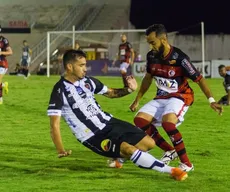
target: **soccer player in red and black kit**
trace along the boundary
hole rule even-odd
[[[225,69],[227,69],[225,65],[220,65],[218,68],[220,76],[224,78],[223,86],[224,86],[226,93],[226,95],[221,98],[218,102],[219,104],[226,105],[230,105],[230,74],[226,72],[228,71]]]
[[[124,34],[121,35],[121,39],[122,43],[119,46],[118,59],[120,62],[120,71],[123,81],[124,87],[128,87],[126,79],[127,75],[127,70],[129,66],[133,64],[135,55],[132,46],[127,40],[127,36]],[[113,64],[114,65],[116,61],[114,61]]]
[[[13,52],[12,51],[11,47],[9,45],[9,40],[2,36],[0,36],[0,104],[4,103],[3,102],[3,97],[2,99],[3,93],[2,93],[4,89],[4,93],[8,94],[8,82],[2,82],[3,77],[7,71],[8,69],[8,63],[6,59],[6,56],[12,55]]]
[[[156,24],[147,28],[146,33],[147,42],[151,45],[152,49],[147,55],[147,71],[144,77],[140,88],[134,101],[130,106],[130,110],[134,111],[137,109],[140,100],[151,85],[153,79],[154,79],[157,87],[156,97],[141,108],[136,115],[134,119],[135,125],[146,131],[155,141],[156,145],[166,152],[162,159],[165,163],[169,163],[169,161],[175,159],[178,155],[181,162],[179,166],[182,169],[187,172],[193,170],[194,168],[187,155],[183,139],[181,134],[177,127],[177,126],[184,121],[183,116],[194,101],[194,95],[193,91],[189,85],[187,80],[188,78],[197,83],[207,98],[210,104],[210,107],[221,114],[222,112],[222,106],[216,103],[208,86],[205,80],[191,62],[189,57],[179,49],[170,45],[167,39],[167,32],[163,24]],[[170,138],[173,146],[166,142],[155,127],[158,126],[162,126],[165,131]]]

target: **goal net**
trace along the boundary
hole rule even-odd
[[[128,29],[118,30],[99,30],[77,31],[73,30],[71,31],[57,31],[47,32],[47,74],[48,78],[51,74],[60,74],[63,72],[62,61],[62,57],[64,52],[68,49],[73,48],[77,48],[76,42],[80,47],[81,49],[87,53],[87,74],[96,76],[99,75],[107,75],[111,76],[115,75],[120,75],[119,70],[119,62],[112,65],[118,53],[118,47],[121,42],[121,34],[126,34],[127,40],[132,46],[134,50],[135,54],[135,62],[131,70],[135,76],[139,76],[143,75],[145,68],[145,61],[146,55],[150,48],[146,40],[145,34],[145,30]],[[173,33],[168,33],[169,43],[173,45],[176,32],[171,32]]]

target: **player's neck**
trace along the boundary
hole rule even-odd
[[[168,43],[165,47],[163,54],[164,59],[166,57],[167,57],[170,52],[171,48],[171,47]]]

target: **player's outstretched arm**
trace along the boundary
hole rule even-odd
[[[60,118],[62,117],[58,116],[50,116],[50,133],[52,140],[55,145],[58,155],[59,158],[64,157],[65,157],[71,154],[72,151],[71,150],[67,151],[65,151],[62,141],[60,130]]]
[[[213,97],[211,92],[207,84],[205,79],[203,78],[201,78],[199,82],[198,81],[198,86],[199,84],[200,88],[205,95],[209,101],[211,108],[213,109],[221,115],[223,111],[223,107],[219,104],[217,103]]]
[[[108,91],[105,93],[103,95],[110,98],[119,98],[129,94],[136,90],[138,86],[136,81],[134,77],[132,76],[128,76],[126,80],[127,80],[128,87],[122,88],[108,88]]]
[[[141,86],[134,101],[133,102],[130,106],[130,108],[129,106],[130,110],[134,112],[134,110],[135,112],[139,104],[139,102],[140,100],[149,88],[152,82],[152,75],[150,73],[146,73],[143,79],[142,80]]]

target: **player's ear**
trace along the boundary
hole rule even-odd
[[[72,70],[72,66],[73,67],[71,63],[69,63],[66,65],[66,69],[71,70]]]

